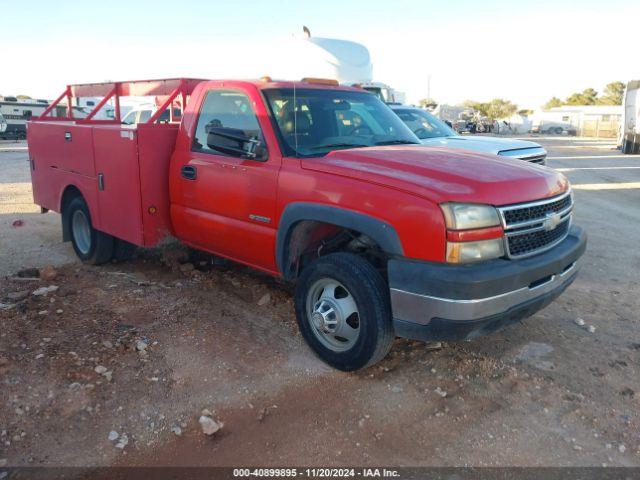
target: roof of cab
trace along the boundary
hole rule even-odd
[[[345,91],[355,91],[366,92],[365,90],[355,87],[336,84],[329,84],[327,80],[319,79],[305,80],[307,79],[293,81],[291,80],[273,80],[268,77],[263,79],[250,79],[246,80],[224,79],[217,79],[207,80],[206,83],[223,84],[227,83],[232,84],[248,84],[253,85],[260,90],[267,89],[294,88],[317,89],[327,89]]]

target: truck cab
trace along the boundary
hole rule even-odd
[[[575,280],[586,245],[585,231],[572,223],[573,198],[568,180],[560,173],[537,165],[475,152],[425,146],[388,106],[368,92],[320,79],[283,82],[265,78],[255,81],[179,79],[147,82],[142,85],[69,86],[67,92],[85,93],[133,91],[132,95],[167,95],[167,101],[144,123],[124,127],[117,117],[112,125],[81,120],[39,118],[29,124],[29,145],[35,201],[45,209],[61,212],[63,233],[84,262],[97,264],[122,258],[127,246],[156,246],[169,234],[194,248],[237,261],[295,284],[294,306],[299,328],[310,347],[328,364],[345,371],[361,369],[385,358],[397,336],[421,340],[467,340],[499,329],[533,314],[558,296]],[[178,95],[186,107],[180,122],[155,123]]]

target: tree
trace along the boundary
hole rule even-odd
[[[513,115],[518,109],[516,105],[507,100],[497,98],[485,103],[468,100],[464,102],[464,106],[471,108],[478,112],[482,116],[487,118],[490,120],[498,120],[507,118]]]
[[[564,104],[562,100],[561,100],[557,97],[553,96],[548,102],[543,105],[543,110],[549,110],[549,109],[562,106]]]
[[[517,111],[517,107],[518,106],[507,100],[501,99],[494,99],[489,102],[489,107],[487,111],[486,116],[491,120],[495,120],[504,119],[512,116]]]
[[[428,98],[424,98],[418,101],[419,105],[419,106],[426,109],[432,109],[437,108],[438,104],[435,100]]]
[[[525,117],[530,116],[534,114],[534,110],[528,109],[522,109],[517,111],[518,115],[524,116]]]
[[[622,105],[625,87],[625,83],[618,81],[608,83],[605,87],[603,95],[598,99],[598,104],[607,105]]]
[[[592,88],[588,88],[579,93],[578,92],[574,93],[567,98],[565,104],[570,105],[595,105],[597,101],[598,92]]]
[[[28,100],[33,98],[27,95],[17,95],[16,98],[20,100]]]
[[[487,116],[486,113],[488,110],[488,103],[484,103],[471,100],[467,100],[463,102],[463,106],[473,111],[473,116],[466,115],[462,115],[465,120],[472,120],[476,116]]]

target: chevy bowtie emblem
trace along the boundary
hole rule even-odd
[[[546,218],[543,222],[543,226],[545,231],[549,231],[555,229],[560,222],[561,220],[561,215],[557,213],[551,212],[550,212],[546,214]]]

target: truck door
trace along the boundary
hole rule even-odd
[[[211,88],[206,92],[199,112],[191,147],[184,158],[176,158],[172,165],[172,219],[176,233],[184,240],[203,249],[271,271],[276,271],[275,252],[276,226],[275,221],[277,178],[281,163],[279,155],[266,149],[262,126],[255,111],[258,107],[263,122],[268,122],[263,103],[242,89]]]

